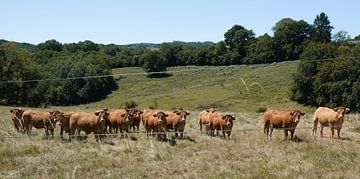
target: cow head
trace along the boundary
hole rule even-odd
[[[155,114],[154,112],[153,117],[156,117],[157,118],[159,122],[164,122],[165,121],[166,123],[166,117],[168,117],[168,115],[161,111],[156,113]]]
[[[191,114],[190,113],[189,111],[182,110],[180,111],[173,111],[173,113],[174,113],[179,116],[180,116],[181,120],[181,121],[185,121],[187,116]]]
[[[55,127],[56,123],[60,120],[58,119],[61,114],[64,114],[62,112],[55,110],[56,111],[52,111],[48,112],[50,113],[50,120],[51,124]]]
[[[226,125],[229,126],[233,124],[233,120],[235,120],[235,117],[234,117],[230,115],[225,115],[220,117],[222,118],[220,119],[224,120]]]
[[[108,109],[105,108],[100,110],[95,111],[95,115],[100,117],[100,122],[103,121],[107,120],[110,113],[109,114]]]
[[[345,107],[339,106],[341,107],[337,107],[333,109],[334,111],[338,113],[338,118],[340,119],[344,117],[345,113],[347,113],[351,110],[350,109]]]
[[[209,108],[205,110],[209,113],[213,113],[218,110],[215,108]]]
[[[295,111],[291,111],[290,114],[294,122],[296,123],[300,122],[300,117],[306,114],[298,110],[293,110]]]

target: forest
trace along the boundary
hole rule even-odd
[[[272,27],[273,35],[266,34],[255,36],[255,32],[241,25],[236,24],[224,33],[224,40],[215,43],[211,42],[185,42],[177,41],[158,44],[142,43],[125,45],[107,44],[100,44],[87,40],[74,43],[61,43],[54,39],[48,40],[38,45],[0,40],[0,105],[9,105],[45,106],[50,105],[69,105],[80,104],[100,100],[117,88],[117,84],[111,74],[111,68],[134,67],[142,67],[146,73],[166,71],[167,67],[192,65],[209,66],[246,65],[300,60],[298,70],[294,72],[293,81],[290,98],[303,104],[315,106],[324,105],[333,106],[344,105],[360,111],[360,105],[356,98],[360,92],[359,72],[360,66],[359,60],[360,52],[360,34],[352,39],[344,29],[332,34],[333,27],[328,16],[324,13],[319,13],[311,24],[303,20],[296,20],[289,18],[284,18],[280,20]],[[77,78],[87,76],[106,76],[101,78]],[[76,78],[76,80],[61,80],[68,78]]]

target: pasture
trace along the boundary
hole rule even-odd
[[[143,134],[131,134],[131,138],[108,137],[100,144],[95,142],[94,136],[90,135],[87,141],[73,141],[61,140],[59,136],[59,127],[55,129],[56,138],[49,140],[45,138],[43,129],[39,130],[34,129],[31,137],[16,132],[10,119],[9,106],[0,106],[0,178],[7,178],[166,178],[170,177],[203,178],[218,178],[261,177],[272,178],[283,177],[300,178],[335,177],[356,178],[360,172],[360,123],[358,114],[346,115],[341,140],[329,139],[330,133],[328,128],[324,129],[324,137],[311,138],[312,117],[315,109],[302,106],[288,99],[288,92],[292,72],[296,69],[297,62],[286,62],[276,64],[249,66],[211,67],[176,67],[167,69],[171,71],[176,71],[194,69],[198,70],[185,73],[174,73],[171,78],[149,79],[144,76],[129,76],[118,78],[119,89],[102,101],[84,105],[61,107],[52,107],[36,110],[49,111],[56,109],[63,111],[79,111],[92,112],[97,108],[107,107],[112,110],[121,106],[124,102],[132,100],[139,104],[139,108],[147,108],[151,105],[161,109],[183,108],[191,111],[186,128],[187,132],[183,140],[170,140],[165,143]],[[295,132],[296,141],[283,140],[283,131],[274,130],[272,141],[268,141],[263,133],[263,113],[255,113],[261,107],[272,107],[286,109],[298,108],[306,113]],[[213,138],[199,132],[198,121],[198,114],[200,110],[209,106],[217,107],[221,111],[236,117],[231,139]],[[114,69],[114,74],[123,73],[136,73],[142,71],[137,68]],[[175,135],[169,132],[168,139]],[[239,78],[240,76],[245,82],[246,86]],[[145,130],[141,125],[141,131]]]

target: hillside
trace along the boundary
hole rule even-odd
[[[101,107],[118,108],[125,102],[133,101],[137,103],[140,108],[149,108],[149,106],[156,106],[163,109],[174,109],[182,108],[192,110],[199,110],[208,107],[215,107],[225,111],[242,112],[257,112],[259,108],[270,107],[284,108],[289,109],[296,108],[303,109],[309,109],[289,100],[289,87],[292,81],[291,76],[295,72],[298,62],[285,62],[281,63],[245,66],[200,67],[194,66],[168,68],[168,72],[173,72],[173,76],[166,78],[158,78],[148,79],[145,74],[137,75],[130,75],[144,72],[141,68],[125,68],[113,69],[113,74],[122,74],[127,76],[122,76],[116,77],[119,88],[102,101],[86,105],[91,108]]]
[[[355,114],[346,115],[345,123],[341,132],[341,140],[329,139],[330,133],[328,128],[324,129],[324,138],[311,138],[311,132],[313,112],[312,108],[304,107],[288,99],[288,94],[291,75],[295,70],[298,62],[284,62],[275,64],[248,66],[211,67],[179,67],[169,68],[173,73],[173,77],[157,79],[149,79],[137,73],[144,73],[138,68],[131,68],[113,69],[114,74],[128,74],[117,78],[119,89],[100,102],[76,106],[52,107],[35,110],[48,111],[54,110],[94,112],[96,108],[107,107],[111,109],[118,108],[126,101],[134,101],[144,108],[158,104],[158,108],[168,109],[181,107],[190,111],[187,121],[185,136],[183,140],[172,140],[173,133],[167,133],[168,142],[161,142],[151,137],[146,137],[143,125],[139,126],[141,133],[129,134],[132,138],[106,137],[100,145],[91,134],[86,141],[73,141],[61,140],[59,134],[59,126],[55,130],[55,138],[50,140],[45,138],[43,129],[33,129],[31,137],[16,132],[10,119],[9,106],[0,106],[0,178],[167,178],[177,177],[192,178],[301,178],[316,178],[320,177],[333,178],[356,178],[359,171],[360,157],[358,148],[360,137],[359,116]],[[268,141],[263,133],[263,113],[254,113],[262,107],[272,107],[288,109],[297,108],[306,112],[295,132],[296,137],[294,141],[283,141],[283,131],[274,130],[272,141]],[[198,117],[199,111],[208,106],[213,106],[232,115],[236,118],[230,139],[212,138],[199,132]]]

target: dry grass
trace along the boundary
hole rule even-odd
[[[203,134],[198,134],[197,111],[191,114],[186,130],[195,132],[187,134],[184,140],[176,140],[176,144],[172,146],[167,142],[161,142],[141,134],[135,134],[136,140],[108,137],[101,145],[95,142],[94,136],[90,136],[87,141],[74,141],[70,143],[62,140],[57,136],[52,140],[44,139],[44,130],[33,130],[35,135],[30,138],[16,132],[9,118],[8,107],[0,107],[0,119],[1,123],[0,136],[18,136],[22,138],[0,138],[0,178],[7,178],[144,178],[166,178],[170,177],[203,178],[237,178],[241,177],[272,178],[284,177],[299,178],[332,177],[358,178],[360,171],[360,146],[359,119],[358,115],[349,115],[346,119],[345,125],[355,129],[346,128],[342,131],[343,140],[329,139],[329,129],[325,128],[325,138],[312,139],[310,135],[310,130],[304,129],[295,131],[296,135],[300,140],[296,142],[287,140],[283,142],[283,131],[275,131],[272,141],[267,141],[262,131],[262,115],[255,113],[234,113],[236,119],[232,139],[211,138]],[[299,127],[311,127],[312,115],[309,113],[303,118]],[[249,128],[261,129],[256,131],[240,131]],[[73,108],[62,108],[67,111]],[[55,134],[59,134],[58,127]]]

